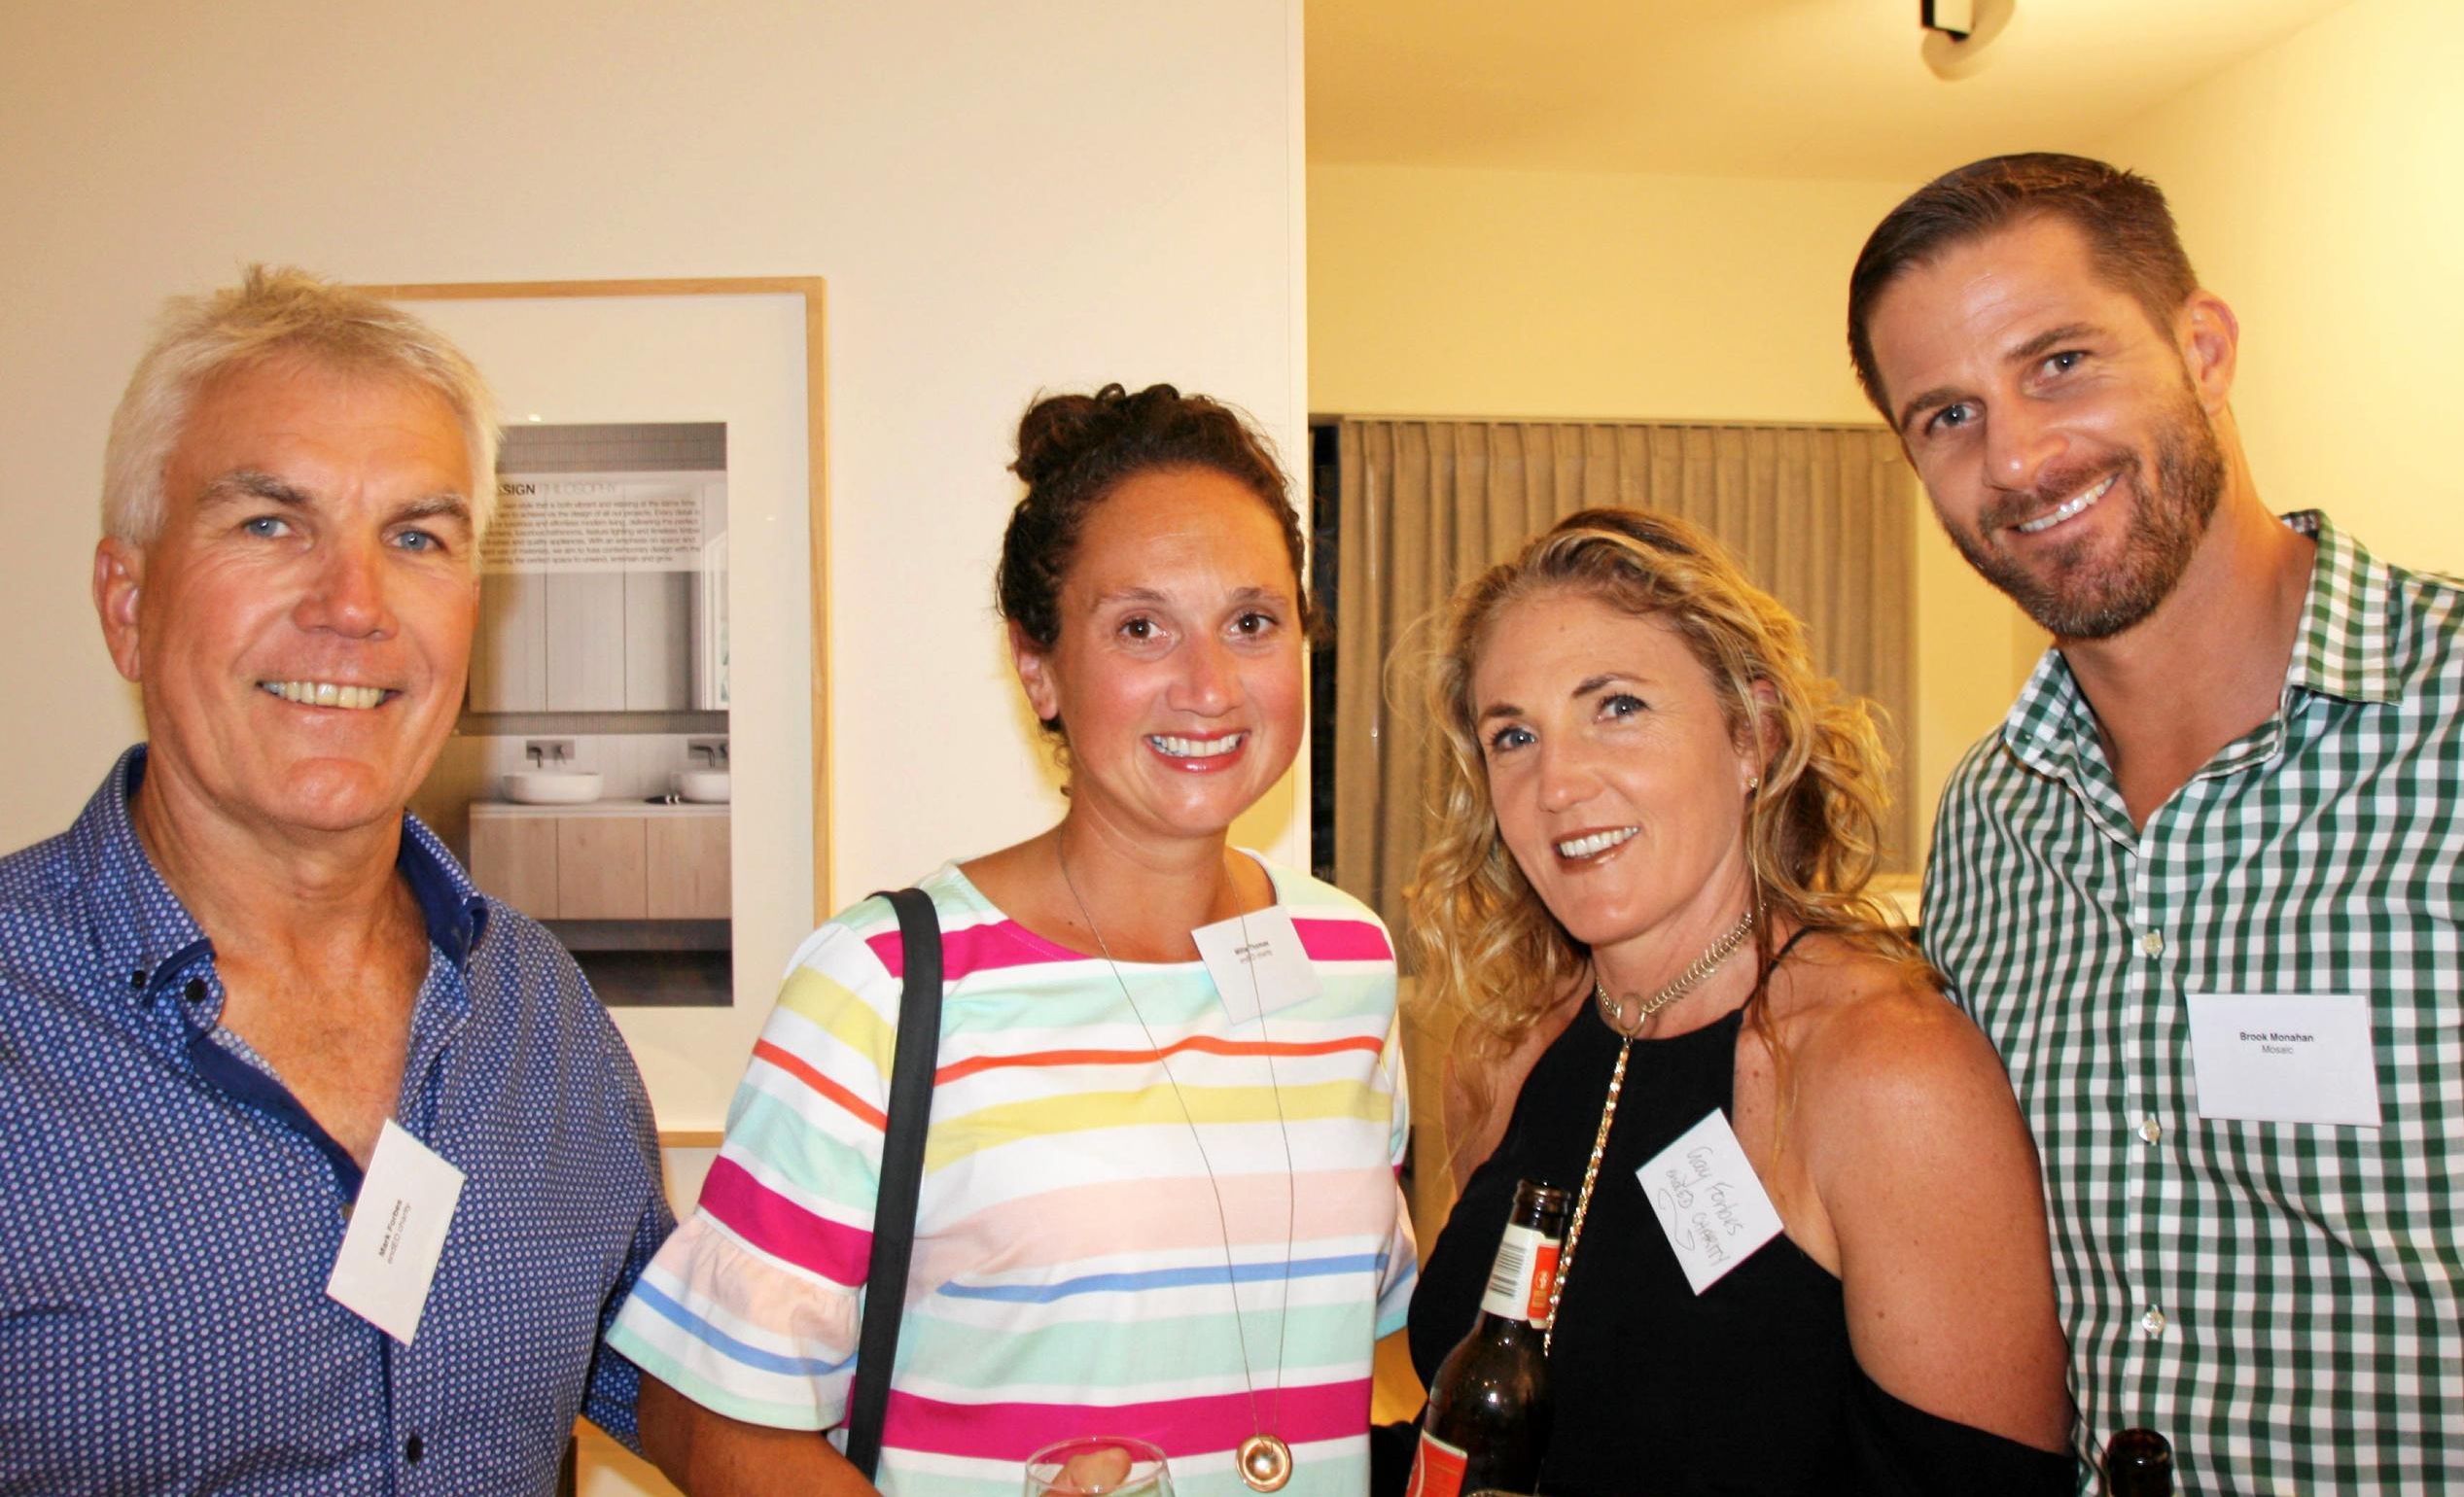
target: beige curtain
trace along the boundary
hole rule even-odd
[[[1847,689],[1878,704],[1897,768],[1887,867],[1907,867],[1915,824],[1910,790],[1915,481],[1888,433],[1876,429],[1344,419],[1339,431],[1341,506],[1338,560],[1334,870],[1339,885],[1377,906],[1408,956],[1401,893],[1416,865],[1434,790],[1439,740],[1426,718],[1426,661],[1437,639],[1437,616],[1456,588],[1567,513],[1599,505],[1667,510],[1705,526],[1737,555],[1751,575],[1806,622],[1817,662]]]

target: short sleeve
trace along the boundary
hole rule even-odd
[[[1410,1111],[1407,1074],[1402,1059],[1399,1020],[1390,1023],[1379,1062],[1392,1102],[1389,1154],[1393,1179],[1394,1202],[1393,1223],[1379,1282],[1376,1335],[1380,1338],[1404,1329],[1418,1267],[1416,1241],[1400,1176],[1410,1136]]]
[[[865,933],[885,924],[887,904],[870,900],[823,927],[799,950],[730,1106],[724,1139],[695,1210],[646,1269],[607,1339],[625,1357],[694,1402],[733,1419],[779,1428],[828,1429],[843,1422],[861,1316],[860,1298],[869,1253],[899,986]]]

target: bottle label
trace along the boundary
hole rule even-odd
[[[1437,1439],[1424,1429],[1420,1434],[1414,1462],[1404,1497],[1461,1497],[1461,1485],[1466,1470],[1467,1452]]]
[[[1551,1321],[1549,1301],[1555,1285],[1561,1242],[1523,1225],[1506,1225],[1481,1304],[1483,1310],[1545,1329]]]

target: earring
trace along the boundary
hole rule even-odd
[[[1749,794],[1758,790],[1762,782],[1761,777],[1757,775],[1750,778],[1745,788]]]

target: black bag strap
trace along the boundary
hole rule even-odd
[[[886,1118],[886,1131],[844,1455],[869,1482],[874,1479],[908,1278],[937,1055],[943,972],[939,926],[931,897],[911,887],[886,893],[898,918],[903,955],[902,989]]]

